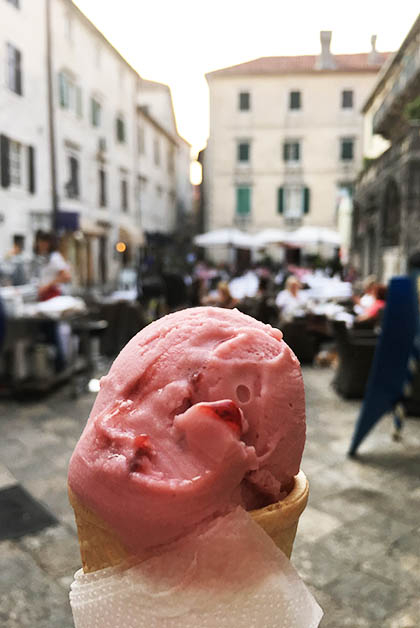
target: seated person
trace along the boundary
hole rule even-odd
[[[222,307],[232,309],[238,304],[238,300],[232,297],[229,288],[228,283],[224,281],[219,281],[217,288],[217,294],[210,294],[202,298],[202,305]]]
[[[304,308],[306,299],[305,298],[300,291],[301,285],[298,279],[294,276],[291,276],[286,280],[285,289],[279,292],[276,298],[276,304],[280,311],[280,316],[282,320],[291,320],[295,314],[301,313],[302,309]]]
[[[375,300],[375,291],[377,283],[376,277],[374,275],[370,275],[364,280],[363,285],[363,293],[358,299],[357,297],[357,302],[354,308],[355,313],[359,315],[363,315],[366,311],[366,310],[372,306]]]
[[[385,306],[387,289],[385,285],[381,284],[375,284],[373,296],[375,297],[371,305],[367,308],[357,317],[355,322],[356,324],[361,323],[365,325],[370,325],[375,326],[379,321],[383,310]]]

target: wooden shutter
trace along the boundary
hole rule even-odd
[[[284,208],[284,188],[279,186],[278,190],[277,201],[277,211],[279,214],[283,214]]]
[[[9,143],[9,139],[4,135],[0,135],[0,176],[1,186],[5,188],[10,187],[10,166]]]
[[[28,146],[28,191],[32,194],[34,194],[36,190],[35,173],[35,150],[33,146]]]
[[[303,201],[303,212],[304,214],[308,214],[310,209],[310,189],[307,187],[304,188]]]
[[[284,142],[283,145],[283,159],[286,163],[289,159],[289,144],[288,142]]]

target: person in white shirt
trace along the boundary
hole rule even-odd
[[[297,314],[302,311],[305,305],[305,299],[300,291],[301,285],[298,279],[294,276],[291,276],[286,280],[285,289],[279,292],[276,298],[276,304],[280,311],[280,316],[282,320],[291,320],[295,314]]]
[[[63,294],[63,284],[67,284],[71,282],[71,277],[70,266],[58,250],[52,235],[45,232],[40,232],[37,238],[37,253],[42,256],[46,256],[46,262],[42,267],[40,272],[38,293],[40,301],[44,301]]]

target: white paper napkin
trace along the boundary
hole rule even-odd
[[[322,611],[289,561],[266,534],[241,507],[226,516],[217,519],[198,534],[190,535],[168,546],[157,555],[140,563],[106,569],[90,574],[83,574],[82,570],[77,572],[71,588],[70,599],[76,628],[277,628],[317,628],[322,617]]]

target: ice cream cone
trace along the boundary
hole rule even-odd
[[[288,558],[290,558],[297,529],[299,518],[306,506],[309,492],[309,485],[306,477],[302,470],[295,477],[294,487],[285,499],[257,510],[251,511],[250,513],[254,521],[259,524]]]
[[[90,510],[83,506],[69,487],[69,499],[74,511],[77,525],[80,550],[84,573],[91,573],[107,567],[118,565],[128,559],[129,555],[119,540],[117,536],[107,524]],[[249,512],[254,521],[259,524],[288,558],[290,558],[300,516],[306,506],[309,491],[307,478],[301,470],[295,478],[294,488],[285,499],[260,509]]]
[[[120,542],[117,536],[113,531],[103,520],[90,510],[83,505],[69,487],[68,490],[69,500],[73,508],[77,525],[79,545],[84,574],[85,573],[91,573],[108,567],[115,566],[125,561],[128,557],[128,553]]]

